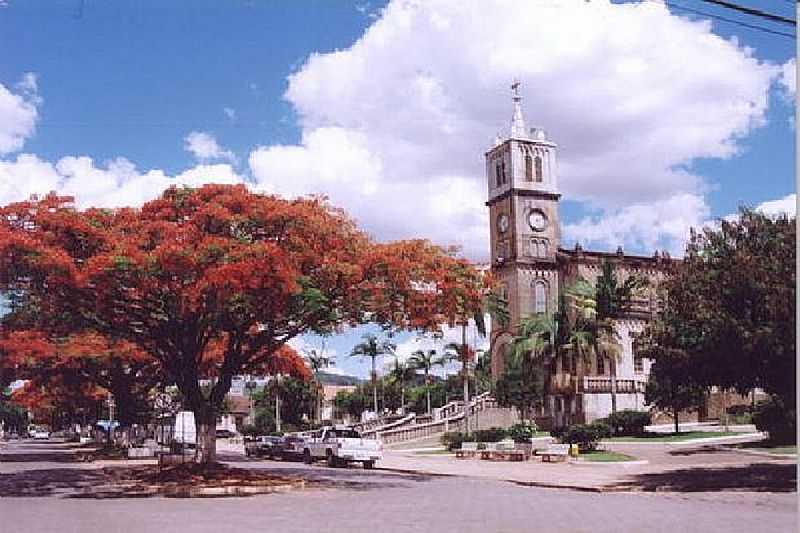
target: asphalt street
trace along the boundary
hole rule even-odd
[[[71,462],[69,453],[57,444],[23,442],[0,447],[0,532],[197,532],[250,531],[301,532],[498,532],[671,532],[784,532],[797,530],[797,493],[777,492],[591,493],[566,490],[534,488],[488,479],[401,474],[377,470],[365,471],[358,466],[334,469],[319,465],[265,461],[246,461],[247,467],[272,469],[275,473],[301,475],[313,481],[308,488],[294,492],[242,498],[197,499],[147,498],[107,498],[81,497],[80,486],[98,482],[96,465]]]

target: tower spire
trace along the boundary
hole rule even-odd
[[[511,137],[526,137],[526,130],[520,102],[522,98],[519,92],[520,83],[517,79],[511,84],[512,94],[512,98],[514,109],[511,124]]]

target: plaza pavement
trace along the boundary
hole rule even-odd
[[[306,490],[247,498],[202,499],[144,498],[91,490],[104,482],[104,469],[112,463],[74,463],[73,448],[64,444],[20,442],[0,447],[0,531],[24,531],[70,533],[123,532],[196,533],[233,531],[320,532],[437,532],[488,533],[573,532],[585,533],[640,532],[781,532],[797,530],[797,494],[763,484],[729,490],[696,491],[696,486],[665,493],[633,492],[594,493],[526,486],[523,481],[547,474],[557,481],[599,479],[618,469],[602,466],[529,463],[495,463],[478,460],[457,461],[443,456],[411,456],[389,452],[383,466],[415,463],[420,467],[448,470],[449,476],[379,470],[363,470],[360,466],[329,468],[320,463],[310,466],[300,463],[248,459],[239,454],[223,452],[223,458],[238,467],[264,469],[279,475],[299,475],[309,480]],[[717,457],[741,465],[754,458],[741,453],[732,458],[712,452],[675,455],[681,466],[703,465]],[[657,466],[656,448],[650,448],[651,457]],[[792,464],[786,461],[770,461],[769,465]],[[516,484],[501,479],[520,477]],[[468,469],[460,476],[452,469]],[[627,474],[636,475],[639,470],[626,469]]]
[[[545,463],[535,460],[520,462],[505,462],[476,459],[458,459],[452,454],[419,453],[412,450],[388,450],[379,464],[380,468],[401,472],[409,472],[433,475],[464,476],[499,480],[532,486],[601,492],[620,491],[668,491],[735,490],[739,491],[792,490],[796,487],[796,458],[768,457],[743,453],[724,446],[728,444],[760,440],[762,435],[752,435],[707,439],[695,442],[667,443],[604,443],[602,448],[633,456],[638,460],[628,463],[593,463],[589,462]]]

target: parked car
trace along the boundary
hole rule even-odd
[[[258,457],[265,456],[271,459],[273,458],[280,457],[283,445],[283,438],[276,436],[257,436],[254,440],[250,441],[245,444],[245,454],[249,457]]]
[[[43,428],[38,428],[33,430],[31,434],[31,438],[35,440],[48,440],[50,437],[50,432]]]
[[[236,436],[236,433],[232,431],[225,429],[216,429],[216,438],[230,438]]]
[[[382,459],[382,443],[374,439],[365,438],[354,428],[347,426],[326,426],[316,432],[312,438],[306,440],[303,452],[303,460],[310,465],[315,459],[325,459],[328,465],[332,467],[344,465],[350,462],[361,462],[366,470],[374,467],[376,461]]]
[[[290,434],[282,437],[280,442],[279,455],[283,460],[299,460],[303,458],[303,454],[308,437],[301,434]]]

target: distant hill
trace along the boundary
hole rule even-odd
[[[337,385],[341,386],[350,385],[356,386],[363,382],[363,380],[357,377],[353,376],[344,375],[328,373],[320,370],[317,375],[320,382],[324,385]]]

